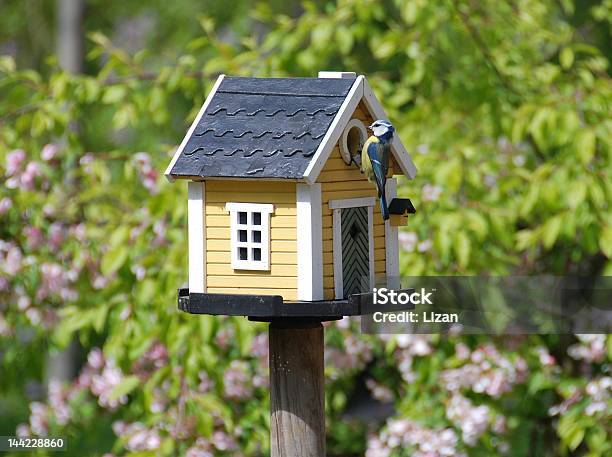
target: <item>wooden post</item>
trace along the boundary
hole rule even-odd
[[[325,457],[324,378],[324,331],[320,322],[300,325],[272,322],[269,328],[269,345],[271,404],[271,457]]]

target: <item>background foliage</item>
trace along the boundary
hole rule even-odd
[[[610,67],[612,2],[588,0],[425,1],[411,0],[312,2],[202,2],[88,2],[83,25],[88,37],[83,74],[62,72],[54,55],[55,5],[51,0],[3,1],[0,25],[0,169],[4,182],[0,194],[0,435],[29,434],[68,437],[71,455],[267,455],[268,447],[267,337],[264,326],[233,318],[192,317],[176,311],[176,289],[186,278],[186,189],[181,183],[169,184],[160,175],[217,75],[314,76],[319,69],[350,70],[367,75],[420,170],[416,181],[402,184],[401,193],[411,198],[419,210],[401,236],[403,274],[612,274],[611,151],[612,136]],[[502,337],[432,336],[377,337],[360,335],[356,323],[345,319],[326,328],[328,454],[381,456],[610,455],[612,339],[607,335]],[[72,381],[49,380],[51,355],[76,342],[80,348],[72,362],[78,373]]]

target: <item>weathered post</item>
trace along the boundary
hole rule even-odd
[[[321,323],[300,324],[280,322],[272,322],[269,328],[269,344],[271,403],[271,457],[325,457],[324,378],[324,332]]]

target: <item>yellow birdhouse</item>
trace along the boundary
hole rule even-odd
[[[385,190],[391,217],[385,221],[381,215],[376,187],[370,183],[357,165],[362,147],[367,138],[366,126],[386,116],[365,77],[343,72],[321,72],[318,78],[255,78],[219,76],[213,88],[166,170],[168,180],[185,179],[188,185],[189,290],[181,292],[186,304],[206,300],[209,314],[236,314],[230,308],[241,301],[269,306],[285,303],[303,309],[318,302],[347,301],[352,295],[366,292],[364,282],[369,288],[378,276],[399,277],[398,226],[414,208],[408,199],[397,199],[395,175],[403,174],[411,179],[417,174],[413,162],[397,134],[393,136]]]

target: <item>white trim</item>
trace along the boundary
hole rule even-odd
[[[304,173],[303,178],[309,183],[315,183],[317,178],[344,130],[346,124],[352,116],[355,109],[362,100],[374,117],[379,119],[387,117],[382,106],[376,97],[369,84],[363,75],[359,75],[356,80],[330,126],[309,165]],[[397,133],[391,143],[391,151],[403,174],[412,179],[416,176],[417,171],[411,157],[403,145]]]
[[[246,203],[236,202],[227,202],[225,206],[226,211],[230,212],[233,211],[254,211],[267,213],[269,214],[274,212],[274,205],[272,204]]]
[[[335,299],[342,299],[344,294],[343,288],[342,265],[342,240],[341,211],[346,208],[363,207],[367,207],[368,223],[368,241],[369,263],[370,288],[374,287],[375,283],[374,235],[373,221],[374,205],[359,204],[360,201],[369,200],[369,198],[358,199],[336,200],[334,202],[356,202],[357,204],[337,206],[332,208],[331,201],[329,203],[332,210],[333,256],[334,286]]]
[[[333,231],[333,259],[334,281],[335,299],[343,299],[342,259],[342,250],[341,227],[341,208],[333,209],[333,223],[332,227]]]
[[[374,239],[373,210],[373,206],[368,206],[367,210],[368,218],[368,233],[369,255],[370,283],[370,289],[374,288],[375,282],[375,262],[374,255],[375,257],[374,246]]]
[[[356,78],[356,73],[354,72],[350,72],[328,71],[319,71],[318,74],[318,78],[341,79],[351,79]]]
[[[351,154],[348,145],[348,136],[349,132],[352,128],[356,128],[359,130],[361,137],[361,146],[365,143],[368,137],[366,129],[362,121],[356,118],[352,118],[348,123],[344,129],[339,142],[339,147],[341,156],[344,161],[347,165],[351,165],[352,157],[355,155],[359,156],[361,154],[361,150],[356,151],[356,154]]]
[[[206,268],[205,223],[205,183],[190,181],[188,184],[188,235],[189,289],[190,293],[206,293]]]
[[[298,274],[297,299],[307,301],[324,300],[323,289],[322,224],[322,206],[321,185],[317,183],[312,185],[302,184],[297,184],[296,188],[297,224],[297,268]]]
[[[399,289],[400,287],[399,274],[399,256],[398,233],[398,227],[391,225],[389,220],[385,220],[385,253],[387,286],[392,289]],[[387,201],[390,202],[397,196],[397,180],[394,178],[388,178],[386,182],[386,193]]]
[[[391,151],[401,169],[403,174],[412,179],[416,176],[417,170],[410,155],[401,142],[399,135],[395,134],[393,137],[391,144]],[[364,80],[363,91],[363,100],[366,106],[377,119],[386,118],[385,112],[373,91],[367,80]]]
[[[172,159],[164,173],[169,182],[173,182],[175,179],[170,173],[175,164],[191,136],[198,125],[208,106],[212,100],[220,85],[225,76],[224,74],[220,74],[217,79],[196,117],[176,151]]]
[[[230,202],[226,204],[226,210],[230,212],[230,234],[231,264],[233,269],[244,270],[270,270],[270,215],[274,209],[272,204],[241,203],[235,202]],[[246,241],[242,241],[238,239],[238,235],[239,231],[246,231]],[[260,224],[254,224],[253,217],[253,213],[260,213]],[[239,255],[239,250],[243,248],[246,249],[247,259],[241,259]],[[241,223],[239,219],[239,213],[246,212],[246,223]],[[251,236],[257,232],[261,233],[259,241],[254,241]],[[259,249],[260,259],[256,260],[253,258],[255,249]]]
[[[376,202],[376,198],[372,197],[362,197],[361,198],[339,199],[335,200],[331,200],[327,203],[330,209],[350,208],[357,207],[371,207],[375,206]]]
[[[324,165],[329,157],[343,130],[345,125],[352,116],[354,111],[362,97],[363,93],[363,85],[365,78],[361,75],[357,77],[334,119],[331,124],[304,173],[303,177],[307,182],[311,184],[315,182]]]

